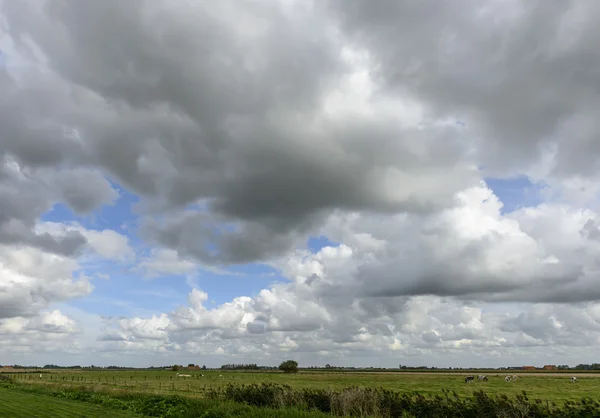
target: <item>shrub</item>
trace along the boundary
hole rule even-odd
[[[283,362],[279,365],[279,369],[286,373],[296,373],[298,370],[298,364],[296,361],[292,360],[288,360]]]

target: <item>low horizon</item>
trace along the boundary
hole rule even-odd
[[[538,370],[573,370],[577,369],[582,370],[600,370],[600,363],[580,363],[574,366],[563,364],[546,364],[539,366],[529,364],[525,365],[516,365],[492,367],[447,366],[443,367],[421,365],[417,366],[403,365],[396,367],[368,366],[320,365],[306,365],[298,364],[298,369],[355,369],[362,370],[366,369],[391,370],[416,369],[445,370],[461,370],[478,369],[483,370],[488,369],[492,370],[509,369],[521,369],[526,370],[530,368]],[[135,369],[170,369],[176,366],[183,368],[197,368],[235,370],[251,370],[264,368],[277,369],[279,364],[270,365],[266,364],[243,363],[237,364],[226,364],[218,366],[208,366],[200,364],[195,364],[191,367],[189,362],[188,365],[182,364],[175,365],[171,364],[141,366],[137,367],[133,366],[120,366],[112,364],[108,365],[98,365],[92,364],[88,365],[74,364],[68,365],[52,364],[38,365],[8,364],[0,365],[0,369],[5,368],[34,368],[38,369],[49,368],[63,368],[67,369],[80,368],[96,368],[101,369],[112,368]]]

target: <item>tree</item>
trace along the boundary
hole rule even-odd
[[[298,372],[298,364],[296,361],[292,360],[288,360],[283,362],[279,365],[279,369],[281,370],[285,373],[294,373]]]
[[[207,368],[206,365],[203,365],[202,368],[204,370],[208,369]]]
[[[193,368],[196,366],[194,364],[190,363],[189,365],[188,363],[188,368]]]
[[[180,371],[180,366],[178,365],[173,365],[172,367],[172,371]]]

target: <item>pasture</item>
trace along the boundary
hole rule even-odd
[[[101,389],[162,394],[177,394],[194,397],[202,397],[206,389],[223,387],[230,383],[235,384],[271,383],[290,386],[296,389],[310,388],[340,390],[352,386],[382,388],[404,393],[419,393],[425,395],[440,395],[444,389],[454,391],[461,397],[472,395],[474,391],[482,390],[491,395],[505,395],[512,397],[525,391],[530,399],[539,399],[550,402],[561,403],[570,400],[579,400],[583,397],[597,398],[600,393],[600,376],[595,374],[578,374],[578,383],[570,383],[570,374],[551,374],[517,373],[518,378],[516,382],[506,382],[504,378],[506,374],[497,372],[487,373],[488,382],[464,383],[465,374],[453,373],[380,373],[356,372],[349,373],[329,372],[302,372],[294,374],[285,374],[276,372],[206,371],[180,372],[191,375],[191,377],[178,377],[174,371],[106,371],[54,371],[40,375],[36,373],[16,374],[18,380],[27,383],[44,385],[88,386],[97,389]]]
[[[16,391],[0,388],[0,416],[14,418],[31,418],[35,417],[54,418],[73,418],[78,417],[99,418],[103,418],[108,416],[118,418],[131,418],[140,417],[140,415],[126,412],[111,410],[102,407],[79,402],[62,399],[36,394],[21,393]]]

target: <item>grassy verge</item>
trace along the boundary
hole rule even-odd
[[[108,410],[104,407],[63,399],[58,399],[54,397],[43,395],[27,393],[23,393],[18,391],[0,388],[0,416],[8,418],[30,418],[34,417],[53,418],[78,418],[82,417],[91,418],[104,418],[108,416],[112,418],[133,418],[142,416],[131,412]]]
[[[19,415],[18,408],[14,407],[4,410],[4,406],[0,404],[0,416],[9,418],[42,417],[47,418],[72,417],[111,417],[120,418],[140,416],[153,417],[186,418],[227,418],[231,417],[248,418],[253,417],[276,418],[323,418],[329,416],[316,411],[299,410],[295,408],[264,408],[227,401],[214,399],[195,399],[174,395],[153,395],[137,393],[96,391],[88,386],[80,387],[62,387],[58,385],[48,386],[29,385],[5,381],[0,383],[0,400],[14,398],[21,396],[29,397],[36,400],[34,407],[35,413],[31,412]],[[63,411],[62,415],[45,414],[49,407],[55,407],[57,402],[62,402],[59,409]],[[90,410],[85,408],[95,406],[97,410]],[[101,414],[94,415],[99,410]]]

